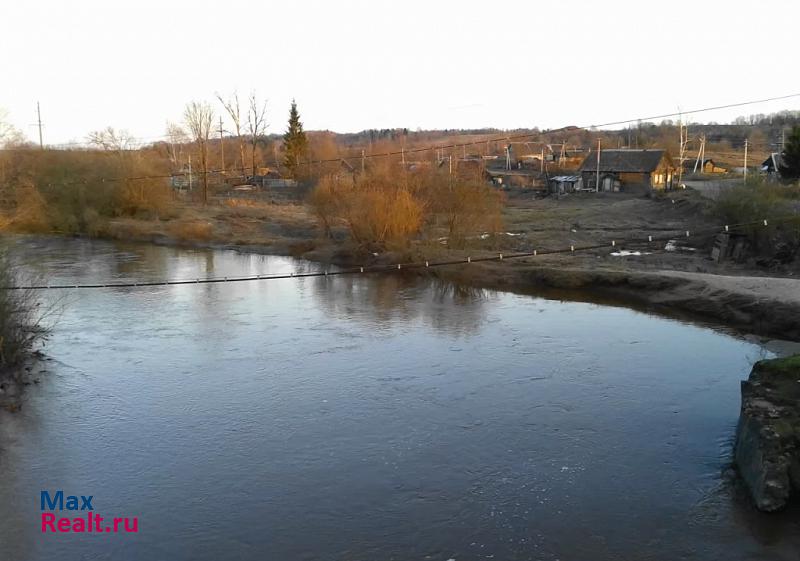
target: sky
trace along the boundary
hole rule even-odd
[[[236,90],[245,99],[252,90],[268,102],[268,133],[283,133],[291,100],[295,98],[306,129],[351,132],[371,128],[553,128],[571,125],[583,126],[800,92],[800,72],[796,72],[796,23],[800,18],[800,1],[767,0],[756,3],[708,0],[656,2],[607,0],[558,2],[510,1],[330,1],[76,0],[2,1],[0,7],[0,107],[28,138],[36,139],[36,102],[41,104],[45,143],[83,142],[89,132],[112,125],[146,141],[164,134],[167,120],[180,122],[187,101],[208,100],[220,112],[214,93],[228,95]],[[800,108],[800,97],[787,100],[692,116],[695,121],[727,122],[740,115]]]

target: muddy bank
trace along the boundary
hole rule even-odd
[[[675,271],[614,270],[602,268],[569,267],[556,265],[539,266],[523,263],[492,263],[443,268],[432,273],[446,280],[488,288],[528,292],[548,292],[556,297],[630,307],[667,316],[719,323],[741,332],[800,342],[800,280],[763,277],[736,277]]]

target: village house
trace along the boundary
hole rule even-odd
[[[599,163],[597,151],[590,152],[579,169],[585,189],[595,188],[600,191],[643,191],[672,189],[674,174],[676,169],[668,152],[661,149],[601,149]]]
[[[703,160],[702,164],[696,160],[689,160],[685,162],[685,168],[688,173],[715,174],[727,173],[728,169],[714,162],[713,159],[708,158]]]

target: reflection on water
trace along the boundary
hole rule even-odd
[[[766,517],[752,510],[727,473],[739,403],[739,383],[755,360],[771,354],[759,345],[708,330],[623,309],[466,289],[414,277],[378,275],[72,292],[47,348],[49,375],[31,391],[21,414],[0,416],[0,559],[34,561],[56,559],[354,559],[796,559],[800,546],[798,511]],[[316,265],[286,258],[91,241],[30,238],[12,242],[14,257],[55,283],[232,276],[314,270]],[[92,494],[99,515],[140,517],[140,535],[97,536],[41,534],[37,501],[41,489],[60,489],[72,494]]]
[[[373,278],[366,281],[363,277],[343,276],[332,281],[332,277],[317,277],[312,283],[316,304],[329,315],[348,320],[364,320],[379,323],[410,323],[420,321],[436,329],[456,335],[468,335],[478,330],[485,312],[483,307],[492,300],[492,295],[486,290],[455,285],[438,280],[422,283],[419,278],[406,275],[389,275],[377,282]],[[453,306],[458,306],[460,313],[452,314]]]

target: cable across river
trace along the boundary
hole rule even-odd
[[[666,236],[657,236],[649,235],[645,238],[634,238],[584,245],[576,245],[555,249],[536,249],[527,252],[501,253],[439,261],[421,261],[383,265],[362,266],[338,269],[333,271],[295,272],[242,276],[144,281],[126,281],[79,284],[70,283],[0,286],[1,290],[36,290],[81,289],[135,288],[261,281],[284,279],[369,274],[434,268],[438,267],[551,255],[576,253],[603,249],[618,250],[625,246],[666,242],[680,237],[685,238],[726,233],[748,227],[766,227],[773,224],[800,220],[800,215],[795,215],[771,219],[767,218],[745,223],[734,224],[694,231],[686,230]]]

